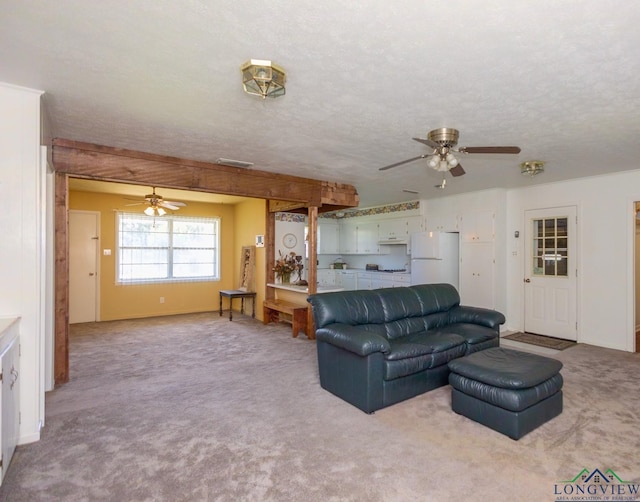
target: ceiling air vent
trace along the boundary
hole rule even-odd
[[[254,163],[250,162],[243,161],[223,158],[219,158],[216,162],[217,164],[232,167],[244,168],[248,168],[254,165]]]

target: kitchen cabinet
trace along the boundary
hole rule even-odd
[[[460,233],[462,242],[492,242],[494,239],[494,211],[476,211],[478,212],[464,213],[460,218]]]
[[[351,291],[356,290],[358,287],[357,282],[357,278],[358,274],[353,271],[346,271],[338,271],[340,278],[340,285],[344,290]]]
[[[319,222],[318,223],[318,245],[317,243],[318,254],[339,254],[341,250],[339,246],[339,238],[340,228],[337,222]]]
[[[495,309],[494,278],[494,244],[491,242],[463,242],[461,245],[460,257],[459,288],[460,290],[461,304],[476,307],[482,307],[491,309]]]
[[[353,254],[357,253],[357,237],[358,227],[356,223],[344,221],[340,223],[339,232],[339,246],[340,254]]]
[[[0,484],[7,471],[16,446],[19,434],[19,343],[18,339],[19,321],[15,319],[0,319],[0,369],[2,382],[0,388],[0,439],[1,463]]]
[[[411,278],[410,274],[393,274],[393,282],[394,287],[406,287],[411,285]]]
[[[422,218],[419,216],[412,216],[410,217],[386,219],[380,220],[378,224],[379,238],[380,241],[409,241],[412,233],[422,232]]]
[[[368,290],[372,289],[371,281],[372,279],[372,273],[366,273],[358,272],[357,277],[357,290]]]
[[[379,254],[379,245],[378,222],[370,222],[362,223],[362,222],[357,225],[357,254]]]
[[[371,289],[390,288],[394,287],[394,278],[392,273],[377,273],[375,274],[371,274]]]
[[[332,269],[317,269],[317,281],[319,286],[336,286],[336,271]]]
[[[459,218],[458,214],[452,213],[443,213],[441,214],[435,213],[427,215],[426,222],[427,220],[426,231],[459,232]]]

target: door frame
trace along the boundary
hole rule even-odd
[[[100,258],[101,226],[101,212],[99,211],[81,210],[69,209],[69,227],[71,224],[71,214],[87,214],[95,216],[96,220],[96,226],[97,240],[95,254],[95,272],[96,276],[95,285],[95,297],[94,312],[95,322],[99,322],[101,320],[100,311],[100,296],[101,268],[100,270],[101,262]],[[71,274],[69,274],[69,288],[71,288]]]
[[[526,238],[529,236],[527,213],[531,211],[560,210],[564,208],[571,207],[575,208],[576,219],[575,228],[575,237],[574,241],[575,249],[575,268],[576,272],[575,293],[575,321],[577,325],[576,332],[576,342],[580,343],[581,338],[580,299],[580,281],[581,277],[580,262],[581,237],[580,226],[581,219],[580,214],[581,209],[579,203],[571,203],[567,204],[541,207],[530,207],[523,209],[522,217],[524,233],[523,238],[524,247],[522,255],[522,261],[523,265],[522,274],[522,330],[526,331],[526,284],[524,281],[529,269],[528,257],[529,253],[526,247],[530,245]]]
[[[627,285],[627,300],[629,316],[627,322],[627,327],[628,333],[626,347],[629,352],[635,352],[640,348],[636,346],[636,318],[637,314],[636,307],[636,297],[640,288],[640,284],[636,284],[635,276],[636,266],[636,254],[640,252],[640,247],[636,246],[636,203],[640,201],[640,196],[628,198],[628,227],[630,234],[627,247],[628,257],[628,277],[632,278]]]

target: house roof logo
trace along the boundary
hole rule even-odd
[[[599,468],[590,471],[584,467],[572,480],[561,481],[561,483],[579,483],[586,484],[590,483],[601,484],[611,483],[626,484],[632,484],[628,481],[623,481],[612,469],[608,469],[603,473]]]
[[[591,470],[584,468],[575,476],[569,480],[557,482],[554,486],[554,494],[556,502],[585,500],[594,501],[640,501],[640,484],[633,482],[623,480],[613,469],[608,469],[604,471],[598,468]]]

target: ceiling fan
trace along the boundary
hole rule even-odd
[[[459,130],[451,128],[439,128],[429,132],[426,139],[420,138],[411,138],[414,140],[424,144],[432,148],[432,152],[379,168],[381,171],[389,169],[421,159],[426,158],[428,166],[440,172],[449,172],[455,177],[464,175],[465,171],[454,153],[473,154],[479,153],[492,154],[518,154],[522,150],[516,146],[508,146],[456,147],[459,136]]]
[[[145,195],[144,201],[131,204],[127,204],[127,206],[131,206],[145,204],[149,206],[143,212],[149,216],[162,216],[166,213],[165,209],[176,210],[187,205],[185,203],[176,201],[167,201],[163,199],[163,197],[155,192],[155,187],[153,187],[153,193]]]

